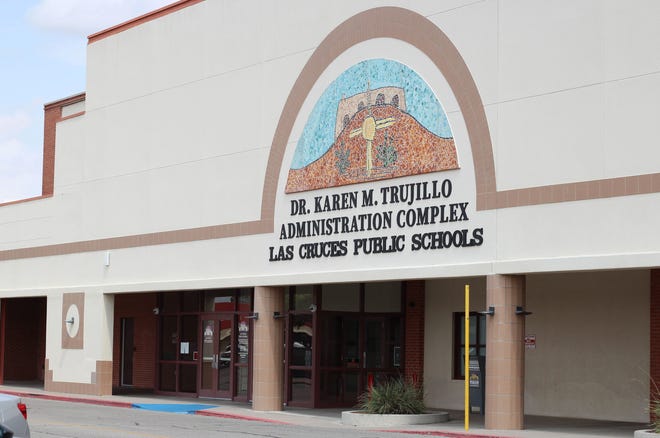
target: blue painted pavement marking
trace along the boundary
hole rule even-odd
[[[136,403],[131,406],[137,409],[142,409],[155,411],[166,412],[189,414],[193,414],[200,410],[208,409],[218,407],[214,405],[196,404],[156,404],[140,403]]]

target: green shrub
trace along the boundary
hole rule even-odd
[[[370,414],[420,414],[424,412],[423,393],[422,385],[417,385],[411,382],[408,382],[401,378],[397,378],[380,383],[376,385],[369,391],[364,392],[359,398],[358,403],[358,408]]]
[[[655,433],[660,433],[660,399],[656,398],[651,401],[651,413],[652,423],[651,421],[652,428]]]

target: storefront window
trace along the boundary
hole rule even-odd
[[[182,304],[181,311],[184,312],[198,312],[200,305],[199,300],[200,294],[196,291],[189,291],[185,292],[182,292],[182,301],[181,299]]]
[[[292,310],[299,311],[309,311],[310,307],[314,302],[313,286],[308,285],[304,286],[296,286],[293,295],[293,306]],[[287,309],[290,307],[286,307]]]
[[[465,364],[465,312],[455,312],[453,316],[454,320],[454,349],[453,353],[454,361],[453,379],[462,380],[465,378],[464,372]],[[470,329],[469,350],[470,356],[481,356],[485,357],[486,353],[486,317],[473,311],[470,315]]]
[[[293,328],[292,326],[293,344],[291,365],[296,366],[312,367],[312,361],[313,330],[312,325],[312,315],[297,315],[293,317]]]
[[[298,403],[308,403],[312,401],[312,370],[306,370],[294,369],[290,371],[289,378],[291,390],[291,401]]]
[[[177,316],[165,316],[161,318],[161,327],[160,346],[161,360],[176,360],[177,346],[179,338],[178,333]]]
[[[168,292],[161,294],[161,312],[165,314],[175,313],[179,311],[180,296],[178,292]]]
[[[236,396],[239,397],[246,397],[248,392],[248,376],[249,376],[247,367],[236,367],[236,377],[237,381]]]
[[[225,291],[213,290],[204,292],[204,312],[233,312],[235,307],[235,291]]]
[[[178,392],[195,393],[197,390],[197,364],[192,364],[190,365],[179,365],[179,387]]]
[[[400,282],[381,282],[377,283],[365,283],[365,293],[364,304],[365,312],[374,313],[397,313],[401,311],[402,286]]]
[[[176,392],[176,369],[177,365],[173,363],[161,363],[159,371],[159,388],[161,391],[172,392]]]
[[[353,404],[357,399],[358,395],[361,390],[360,385],[360,373],[356,371],[321,371],[320,376],[320,398],[322,403],[329,404],[344,404],[349,403]]]
[[[196,354],[198,351],[199,346],[198,341],[198,319],[197,315],[185,315],[181,317],[181,333],[179,343],[179,360],[186,361],[196,360]]]
[[[360,284],[329,284],[322,287],[322,310],[327,311],[360,312]]]
[[[252,298],[253,296],[252,289],[239,289],[238,306],[238,311],[243,312],[247,312],[251,311],[252,307]]]
[[[249,326],[250,328],[249,320],[244,316],[240,316],[238,322],[237,352],[237,357],[235,358],[239,364],[247,364],[249,355]]]

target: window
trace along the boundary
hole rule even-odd
[[[465,354],[465,312],[456,312],[453,314],[454,332],[453,363],[453,379],[464,380]],[[469,342],[470,356],[486,356],[486,317],[475,312],[470,312],[470,338]]]

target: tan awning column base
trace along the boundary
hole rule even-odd
[[[283,402],[283,328],[284,320],[273,318],[274,312],[283,312],[284,302],[284,287],[255,287],[254,296],[254,312],[260,316],[254,322],[253,355],[253,409],[260,411],[273,411],[282,410]]]
[[[487,306],[494,306],[495,314],[487,317],[485,428],[490,429],[523,429],[524,403],[524,346],[523,342],[525,322],[525,316],[516,313],[516,307],[525,307],[525,276],[491,275],[487,277]]]

